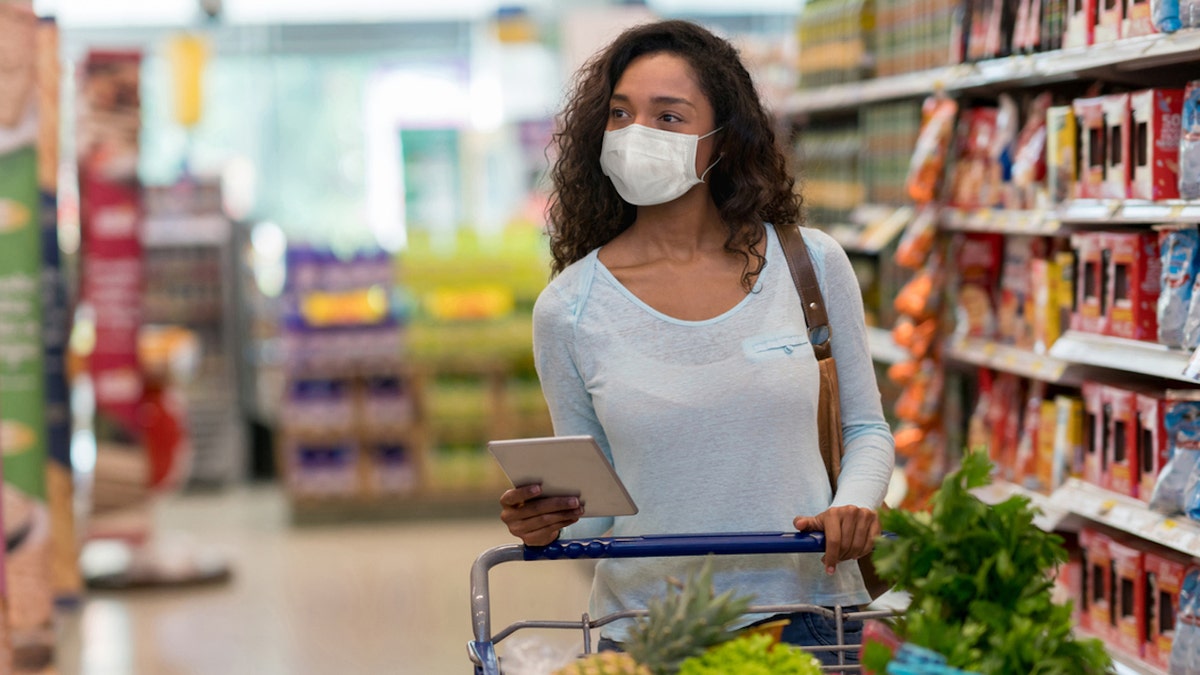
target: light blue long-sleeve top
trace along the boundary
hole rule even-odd
[[[634,517],[584,518],[562,532],[565,538],[654,534],[791,531],[793,517],[815,515],[836,504],[878,508],[885,495],[894,462],[894,440],[884,417],[867,340],[859,286],[846,254],[829,235],[806,227],[803,232],[826,302],[840,384],[845,450],[837,494],[832,494],[817,444],[818,365],[808,341],[805,317],[774,228],[767,224],[767,262],[754,287],[739,304],[719,316],[703,321],[683,321],[658,312],[628,291],[598,259],[597,250],[564,269],[539,296],[533,312],[533,343],[535,362],[557,435],[592,435],[600,443],[640,510]],[[807,603],[822,605],[855,605],[869,602],[856,562],[842,563],[830,577],[816,554],[715,557],[713,581],[719,592],[731,587],[754,595],[756,604]],[[667,577],[683,579],[702,562],[694,557],[599,561],[588,607],[593,617],[645,606],[649,598],[665,593]],[[629,620],[606,625],[601,634],[619,642],[626,638]]]

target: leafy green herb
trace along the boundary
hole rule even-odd
[[[883,529],[895,533],[897,538],[880,540],[873,557],[880,576],[912,596],[910,607],[897,621],[895,630],[902,639],[944,654],[950,666],[984,675],[1037,674],[1095,674],[1112,672],[1111,660],[1099,640],[1076,640],[1072,634],[1071,606],[1052,603],[1050,571],[1068,559],[1060,536],[1044,532],[1032,523],[1038,512],[1026,497],[1016,496],[990,507],[969,492],[990,482],[991,463],[983,453],[968,453],[958,471],[950,474],[932,498],[931,512],[886,511],[880,516]],[[887,660],[886,650],[868,650],[865,660],[869,669],[884,673]]]

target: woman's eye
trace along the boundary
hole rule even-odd
[[[682,121],[682,119],[676,115],[672,113],[666,113],[661,116],[662,121],[673,123]]]
[[[624,110],[620,109],[613,109],[609,111],[612,118],[622,118],[628,115]]]

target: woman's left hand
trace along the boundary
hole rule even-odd
[[[841,506],[831,508],[815,516],[799,516],[793,519],[794,527],[799,531],[820,531],[825,533],[826,551],[822,560],[826,567],[826,572],[832,575],[835,571],[836,565],[844,561],[857,559],[871,553],[876,538],[882,534],[877,512],[871,509],[854,506]]]

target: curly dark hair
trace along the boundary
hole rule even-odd
[[[747,289],[766,261],[756,248],[763,236],[762,221],[785,225],[801,221],[801,199],[794,189],[795,182],[773,124],[736,49],[729,42],[693,23],[677,19],[636,26],[619,35],[608,47],[591,58],[576,74],[569,98],[560,115],[554,141],[558,156],[552,169],[553,190],[549,208],[549,231],[554,275],[627,229],[635,219],[637,208],[622,199],[600,167],[600,153],[609,113],[609,103],[616,84],[631,62],[643,55],[668,52],[689,62],[701,88],[714,110],[716,127],[722,128],[714,151],[724,155],[708,175],[709,188],[729,233],[724,248],[747,259],[743,282]]]

